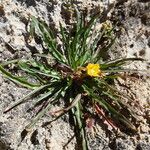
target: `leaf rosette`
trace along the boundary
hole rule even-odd
[[[17,60],[5,62],[0,65],[0,72],[4,74],[10,80],[25,87],[32,89],[32,91],[9,107],[4,111],[7,112],[18,105],[25,102],[29,99],[34,98],[31,102],[33,106],[43,105],[42,109],[39,112],[32,120],[30,124],[26,126],[26,130],[30,130],[40,118],[44,116],[44,114],[51,110],[52,106],[57,103],[61,99],[63,99],[66,107],[53,113],[58,117],[69,111],[71,112],[71,116],[74,120],[75,129],[78,129],[79,142],[81,143],[84,150],[88,149],[86,133],[86,119],[85,114],[91,115],[91,109],[93,110],[93,114],[97,113],[99,115],[103,116],[111,126],[114,126],[111,120],[115,121],[117,125],[122,125],[133,131],[137,130],[130,120],[131,118],[135,118],[135,112],[122,100],[125,98],[130,98],[116,89],[113,84],[113,80],[117,78],[121,72],[126,72],[131,70],[124,69],[123,66],[129,61],[141,61],[144,59],[138,58],[121,58],[109,61],[106,61],[105,55],[111,47],[115,41],[116,37],[114,32],[114,28],[108,27],[105,22],[100,30],[95,30],[96,23],[98,22],[99,16],[97,15],[91,18],[90,22],[85,22],[81,16],[77,12],[77,19],[72,32],[70,32],[60,24],[60,35],[59,37],[62,42],[61,47],[57,42],[56,37],[51,29],[42,21],[32,16],[30,24],[30,33],[32,38],[39,36],[41,38],[46,49],[42,54],[35,54],[31,60]],[[25,72],[26,76],[22,76],[22,77],[14,75],[4,68],[12,63],[16,65],[17,68]],[[49,63],[48,53],[54,62]],[[128,112],[128,116],[124,113],[120,110],[125,110]],[[35,83],[29,82],[29,79],[34,79]],[[127,117],[130,116],[130,119]]]

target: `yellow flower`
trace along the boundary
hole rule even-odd
[[[87,73],[89,76],[95,77],[99,77],[101,72],[100,69],[100,65],[98,64],[93,64],[89,63],[86,67]]]

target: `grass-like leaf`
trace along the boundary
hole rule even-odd
[[[47,27],[44,22],[42,22],[38,21],[35,17],[32,16],[32,18],[30,32],[33,37],[34,31],[35,33],[35,28],[39,30],[38,31],[42,37],[43,39],[43,40],[47,46],[51,54],[58,62],[65,63],[65,61],[66,61],[64,57],[57,49],[56,41],[52,32],[50,29],[50,28]]]
[[[11,74],[11,73],[6,70],[0,65],[0,72],[6,76],[7,78],[16,83],[28,88],[35,89],[35,88],[41,86],[38,84],[33,84],[28,82],[25,78],[19,77],[16,76]]]
[[[5,113],[9,111],[20,104],[23,103],[32,96],[45,88],[49,87],[51,84],[47,84],[49,85],[44,85],[32,91],[31,92],[20,99],[11,106],[5,110]]]

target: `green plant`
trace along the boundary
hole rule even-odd
[[[113,80],[119,76],[119,72],[124,72],[129,71],[123,68],[127,61],[143,60],[140,58],[122,58],[109,61],[108,62],[103,58],[114,42],[116,37],[113,28],[110,28],[107,23],[103,23],[103,26],[98,32],[94,27],[97,20],[98,16],[93,17],[87,24],[78,14],[77,16],[77,20],[71,33],[60,24],[60,38],[62,43],[61,46],[57,43],[56,36],[54,36],[53,31],[42,21],[40,21],[34,17],[31,18],[30,31],[32,38],[38,36],[43,40],[44,46],[48,48],[41,54],[35,54],[33,58],[29,60],[18,60],[2,63],[0,66],[0,71],[10,80],[25,87],[32,89],[32,91],[27,95],[19,100],[7,109],[4,111],[7,112],[18,105],[25,102],[30,98],[34,97],[33,102],[34,107],[39,105],[43,105],[42,109],[33,119],[30,124],[26,126],[26,130],[29,130],[46,112],[50,111],[51,107],[61,99],[64,99],[66,107],[54,112],[60,116],[69,111],[71,112],[71,116],[74,120],[75,129],[79,131],[78,135],[84,150],[88,149],[88,147],[85,128],[86,124],[85,114],[91,115],[96,113],[102,115],[112,125],[110,118],[132,130],[136,130],[135,126],[129,120],[125,114],[121,113],[121,109],[126,109],[129,115],[134,119],[134,111],[121,100],[127,97],[126,95],[122,95],[112,84]],[[16,76],[6,70],[5,66],[12,63],[14,63],[18,69],[24,71],[26,76]],[[34,79],[35,83],[29,82],[29,79]],[[49,60],[48,54],[51,54],[51,60]],[[101,108],[104,112],[104,116],[101,112]],[[95,37],[91,36],[96,33]]]

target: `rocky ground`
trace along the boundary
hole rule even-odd
[[[150,144],[149,126],[150,114],[149,110],[150,100],[150,73],[147,73],[150,69],[150,4],[149,0],[77,0],[74,4],[81,10],[87,10],[88,13],[91,14],[108,9],[107,17],[113,22],[117,20],[119,24],[118,28],[122,28],[112,52],[110,54],[111,58],[126,57],[142,57],[148,61],[145,62],[129,64],[127,67],[142,70],[146,70],[147,72],[140,71],[139,73],[132,74],[131,76],[127,77],[123,80],[116,81],[117,87],[131,96],[134,101],[133,106],[139,114],[141,120],[138,131],[135,135],[130,135],[123,133],[117,136],[114,133],[103,128],[97,124],[96,126],[98,131],[94,138],[89,138],[91,150],[150,150]],[[74,137],[69,143],[69,141],[74,135],[73,129],[69,124],[69,120],[67,115],[47,126],[41,127],[42,123],[51,119],[50,116],[46,116],[40,120],[33,130],[25,137],[24,128],[30,121],[32,115],[33,116],[34,112],[25,113],[31,104],[24,104],[18,107],[6,114],[3,114],[3,109],[30,91],[17,85],[4,78],[0,75],[0,150],[59,150],[67,149],[65,150],[78,150],[76,144],[76,140]],[[54,26],[56,31],[59,27],[59,21],[64,25],[72,23],[69,20],[70,14],[64,8],[65,4],[68,0],[0,0],[0,62],[18,58],[26,58],[31,57],[32,53],[37,50],[41,51],[42,49],[41,44],[33,43],[27,44],[26,39],[28,36],[27,28],[29,15],[33,15],[45,20],[50,26]]]

